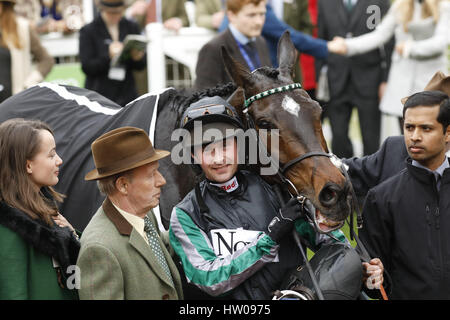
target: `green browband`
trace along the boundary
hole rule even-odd
[[[244,105],[244,112],[246,112],[251,103],[255,101],[271,95],[277,93],[293,90],[298,88],[299,90],[303,86],[299,83],[293,83],[293,84],[271,89],[257,94],[245,100]]]

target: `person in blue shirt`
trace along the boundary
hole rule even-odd
[[[278,41],[283,33],[288,30],[290,33],[291,39],[295,47],[298,51],[315,57],[321,59],[327,59],[329,51],[334,52],[335,50],[333,41],[328,42],[324,40],[315,38],[309,35],[295,29],[277,18],[273,9],[269,4],[266,4],[266,16],[264,25],[261,34],[266,40],[268,45],[273,67],[277,67],[277,63],[276,59],[277,53],[277,47]],[[227,27],[229,23],[226,15],[219,28],[219,32],[224,31]]]

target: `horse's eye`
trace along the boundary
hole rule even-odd
[[[261,129],[270,129],[274,128],[273,124],[268,121],[264,120],[260,120],[257,122],[257,126]]]

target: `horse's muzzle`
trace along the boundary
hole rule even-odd
[[[347,181],[342,187],[333,182],[328,182],[322,189],[319,194],[318,199],[324,210],[322,210],[323,214],[329,218],[335,221],[341,221],[347,218],[351,211],[351,192],[350,185]]]

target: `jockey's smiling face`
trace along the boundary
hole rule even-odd
[[[238,30],[244,35],[249,38],[260,36],[262,31],[263,26],[265,21],[266,9],[266,1],[261,1],[257,6],[252,3],[248,3],[242,7],[240,11],[234,13],[231,11],[227,12],[230,23]]]
[[[203,149],[194,150],[195,154],[193,155],[197,163],[199,163],[207,179],[214,182],[221,183],[228,181],[234,176],[238,168],[237,155],[237,144],[235,138],[232,137],[225,140],[209,144],[202,148]]]

